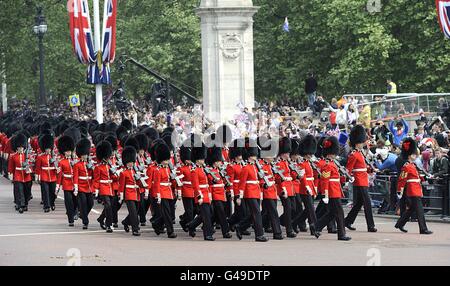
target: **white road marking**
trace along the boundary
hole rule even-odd
[[[96,214],[100,214],[102,213],[94,209],[91,209],[92,212]],[[60,196],[58,196],[56,197],[64,201],[64,198]]]

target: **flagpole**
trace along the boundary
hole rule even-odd
[[[97,52],[101,50],[101,42],[100,19],[100,15],[99,0],[93,0],[94,12],[94,27],[95,41],[94,46],[95,44],[95,49]],[[97,84],[95,85],[96,91],[96,118],[99,123],[103,123],[103,101],[102,84]]]

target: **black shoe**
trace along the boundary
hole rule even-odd
[[[53,211],[55,211],[55,206],[52,206],[51,209]]]
[[[196,236],[196,231],[192,229],[189,229],[189,233],[188,231],[189,235],[190,236],[193,238]]]
[[[18,211],[19,209],[19,208],[16,204],[15,206],[15,211]]]
[[[113,228],[117,229],[118,228],[118,224],[116,223],[114,223],[113,226]]]
[[[284,238],[282,234],[274,234],[273,239],[276,240],[283,240]]]
[[[48,208],[44,209],[45,214],[46,213],[49,213],[51,211],[49,210],[51,209]]]
[[[40,205],[43,205],[45,203],[42,201],[41,200]]]
[[[72,222],[67,225],[70,227],[74,227],[74,223]]]
[[[349,224],[345,224],[345,227],[349,229],[350,230],[354,231],[357,229],[353,227]]]
[[[114,230],[110,227],[107,227],[106,230],[107,233],[112,233],[113,231]]]
[[[243,230],[245,231],[241,231],[241,234],[246,236],[250,236],[251,234],[251,232],[247,230]]]
[[[420,231],[420,234],[424,234],[428,235],[433,234],[433,232],[429,230],[424,230],[426,231]]]
[[[374,227],[371,228],[370,229],[369,227],[368,232],[372,232],[373,233],[377,232],[377,229]]]
[[[287,233],[287,237],[289,238],[293,238],[297,237],[297,234],[294,232],[289,232],[291,233]]]
[[[235,226],[236,235],[239,240],[242,240],[242,233],[239,227],[240,226]]]
[[[309,230],[305,227],[300,227],[299,230],[299,232],[306,232]]]
[[[269,240],[264,236],[259,236],[255,238],[255,241],[258,242],[266,242]]]
[[[128,225],[124,224],[123,225],[124,229],[126,233],[129,233],[130,229]]]
[[[315,238],[319,238],[321,234],[321,233],[316,230],[314,225],[310,225],[310,231],[311,235],[317,237]]]
[[[395,228],[398,229],[403,232],[406,233],[409,231],[403,228],[405,227],[400,227],[396,225],[395,224]]]
[[[337,239],[343,241],[347,241],[351,240],[351,237],[343,236],[345,237],[340,237]]]
[[[140,225],[141,226],[146,226],[146,223],[145,222],[141,222]]]
[[[23,211],[27,212],[28,210],[28,206],[25,206],[23,209]]]
[[[88,229],[88,225],[83,225],[83,228],[81,229],[86,230]]]
[[[97,219],[98,223],[99,221],[100,226],[103,230],[106,230],[107,229],[103,221],[100,221]]]
[[[205,239],[203,240],[208,241],[215,241],[215,238],[211,236],[207,236],[203,238]]]
[[[73,219],[76,220],[78,220],[79,216],[78,218],[78,215],[75,215]]]
[[[228,239],[232,238],[232,234],[228,232],[229,233],[224,234],[223,237],[223,238]]]
[[[168,233],[168,238],[176,238],[177,236],[177,234],[173,232],[169,234]]]
[[[18,208],[18,212],[21,214],[23,214],[24,211],[23,208]]]
[[[267,233],[273,233],[273,229],[271,228],[267,228],[263,230]]]
[[[337,230],[336,229],[332,229],[327,231],[329,232],[327,233],[332,234],[337,234]]]
[[[299,226],[294,226],[293,229],[294,232],[298,234],[300,231],[301,230],[297,227]]]
[[[235,232],[235,226],[231,224],[230,225],[230,230],[231,232]]]
[[[132,234],[134,236],[140,236],[141,234],[137,231],[133,231]]]

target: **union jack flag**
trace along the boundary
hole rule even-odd
[[[450,17],[449,19],[450,13],[450,0],[436,0],[436,7],[438,15],[438,18],[441,29],[446,37],[450,39]]]
[[[85,64],[91,64],[95,62],[96,58],[94,50],[93,42],[93,38],[91,30],[91,26],[89,14],[88,1],[86,0],[70,0],[69,3],[71,6],[69,10],[70,25],[71,37],[74,51],[80,63]]]

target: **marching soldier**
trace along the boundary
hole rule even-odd
[[[207,173],[210,190],[212,194],[212,204],[214,216],[216,220],[220,224],[223,237],[227,239],[231,238],[232,236],[229,232],[229,227],[226,216],[225,211],[226,196],[225,191],[225,186],[224,181],[220,174],[219,170],[220,166],[223,162],[222,149],[216,146],[208,148],[206,160],[207,164],[212,168],[209,168]]]
[[[404,227],[409,220],[413,212],[416,212],[419,226],[420,234],[432,234],[433,232],[427,229],[423,208],[422,199],[423,196],[421,183],[424,179],[420,175],[417,167],[414,162],[419,154],[416,141],[412,138],[406,138],[403,142],[401,147],[402,157],[407,158],[408,161],[403,165],[398,181],[398,194],[399,198],[406,196],[406,200],[408,208],[400,217],[395,226],[398,229],[406,233],[407,231]]]
[[[24,152],[27,147],[27,138],[24,134],[20,133],[11,138],[11,148],[16,153],[9,154],[8,163],[8,173],[9,179],[13,182],[14,198],[15,203],[17,211],[22,214],[23,212],[28,210],[28,198],[26,194],[26,190],[27,186],[32,180],[31,175],[31,171],[27,165],[27,160],[26,156]]]
[[[170,170],[168,166],[170,158],[170,151],[169,147],[165,144],[162,143],[157,146],[155,151],[157,156],[156,159],[158,165],[153,174],[153,187],[155,190],[156,195],[157,203],[160,208],[160,212],[162,217],[162,221],[165,226],[167,230],[168,238],[176,238],[177,236],[174,232],[173,223],[171,213],[170,200],[174,200],[173,189],[173,183],[170,177]],[[155,229],[155,231],[159,236],[158,230],[159,229]]]
[[[227,165],[223,167],[226,169],[231,160],[229,153],[230,151],[228,147],[232,140],[232,131],[229,126],[224,124],[218,128],[216,132],[217,142],[222,148],[222,156]],[[233,199],[232,196],[232,186],[225,186],[226,192],[226,196],[225,211],[227,219],[231,218],[232,212]]]
[[[41,149],[43,153],[37,156],[36,160],[35,169],[36,181],[40,183],[41,189],[44,212],[48,213],[50,209],[55,210],[55,196],[57,176],[57,159],[53,151],[54,147],[54,137],[49,134],[44,134],[39,139],[40,150]]]
[[[204,240],[209,241],[214,241],[213,233],[211,205],[212,196],[209,189],[208,179],[204,169],[205,168],[206,148],[203,142],[197,142],[200,140],[194,140],[191,155],[192,160],[195,164],[191,171],[191,180],[194,191],[195,198],[195,202],[198,206],[200,214],[195,217],[193,221],[187,224],[189,230],[189,234],[191,237],[195,237],[195,229],[201,224],[203,224],[203,232]]]
[[[283,207],[283,214],[281,218],[280,216],[281,223],[286,229],[287,237],[291,238],[295,238],[297,234],[293,231],[292,220],[292,211],[295,206],[293,203],[295,199],[295,191],[294,193],[292,178],[290,174],[289,161],[289,155],[292,150],[292,144],[290,139],[286,137],[282,137],[279,143],[279,157],[280,159],[276,166],[280,172],[275,173],[276,177],[277,187],[278,196],[280,197]]]
[[[129,232],[131,226],[133,236],[140,236],[139,229],[138,211],[140,198],[139,187],[135,179],[135,172],[133,168],[136,160],[136,151],[133,146],[128,146],[123,149],[122,154],[122,162],[124,166],[124,171],[120,173],[119,184],[119,191],[120,201],[124,200],[128,210],[128,215],[122,222],[125,232]]]
[[[147,170],[150,163],[147,159],[147,151],[149,147],[149,143],[148,138],[145,134],[139,133],[134,136],[138,144],[136,160],[136,165],[142,177],[144,177],[147,181]],[[141,198],[139,212],[141,226],[146,226],[146,216],[150,207],[150,204],[148,186],[143,186],[141,183],[141,187],[140,191],[141,193]]]
[[[79,208],[84,230],[88,229],[89,221],[89,214],[94,204],[92,181],[94,165],[92,161],[89,160],[91,141],[85,138],[79,141],[76,146],[76,154],[80,160],[73,166],[74,195],[78,197],[78,202]]]
[[[242,200],[244,200],[249,210],[249,214],[235,226],[237,238],[242,239],[241,228],[246,229],[253,223],[255,231],[255,241],[260,242],[265,242],[269,240],[264,235],[264,231],[262,223],[262,217],[260,209],[260,202],[262,194],[260,187],[260,182],[258,176],[258,171],[256,166],[256,162],[258,154],[258,149],[256,141],[246,138],[245,141],[245,148],[243,152],[243,159],[247,161],[247,165],[243,167],[239,177],[239,196],[237,202],[239,205]]]
[[[160,234],[165,233],[164,226],[162,219],[162,215],[160,211],[162,209],[158,205],[157,195],[155,186],[153,180],[153,176],[157,167],[157,154],[156,150],[159,144],[165,144],[162,139],[158,139],[153,141],[150,150],[150,155],[153,161],[147,169],[146,173],[147,179],[147,183],[148,187],[144,194],[144,198],[148,196],[152,211],[152,216],[150,221],[155,232]]]
[[[344,196],[342,190],[339,169],[333,161],[339,152],[339,143],[336,137],[329,137],[323,140],[322,147],[323,156],[325,157],[326,163],[322,169],[321,183],[323,188],[324,195],[323,202],[328,205],[327,212],[318,221],[316,225],[316,230],[319,232],[335,218],[337,223],[338,240],[348,241],[352,238],[346,236],[344,221],[344,212],[341,203],[341,198]]]
[[[120,173],[122,169],[121,163],[119,159],[120,156],[118,152],[118,145],[116,136],[110,135],[109,135],[104,139],[107,141],[111,144],[112,150],[112,155],[110,161],[111,164],[116,171],[117,176],[113,176],[113,188],[114,192],[113,201],[113,226],[114,228],[118,228],[118,213],[122,205],[119,201],[119,194],[118,189],[119,181],[118,183]]]
[[[368,191],[369,182],[367,168],[364,155],[362,152],[364,146],[367,139],[366,131],[362,125],[357,125],[350,131],[350,143],[352,148],[355,148],[348,157],[347,165],[348,173],[353,174],[354,181],[353,184],[354,204],[351,210],[348,214],[345,220],[345,226],[351,230],[357,230],[352,225],[356,219],[357,216],[363,205],[368,229],[368,232],[376,232],[375,224],[374,222],[370,197]]]
[[[299,195],[305,207],[303,211],[298,213],[296,217],[293,220],[293,224],[295,225],[303,221],[303,223],[307,217],[310,229],[310,233],[317,238],[321,235],[316,231],[315,226],[317,219],[315,213],[313,199],[317,196],[316,190],[314,184],[314,177],[313,170],[311,166],[311,161],[312,155],[316,153],[317,145],[315,138],[311,135],[307,135],[300,143],[299,147],[300,153],[304,158],[304,160],[301,164],[301,169],[304,170],[304,176],[300,178],[300,190]]]
[[[101,216],[97,219],[102,229],[106,229],[107,233],[113,233],[112,223],[113,225],[113,212],[112,208],[114,192],[113,185],[113,178],[118,174],[114,174],[108,161],[109,161],[112,155],[112,149],[111,144],[107,141],[101,141],[96,147],[96,156],[98,161],[98,165],[94,168],[93,185],[95,192],[95,196],[100,198],[104,207],[103,211],[105,218],[105,223]]]
[[[184,213],[180,217],[180,224],[185,232],[188,232],[189,230],[186,225],[188,223],[192,221],[194,217],[194,191],[192,187],[191,176],[192,167],[191,154],[191,149],[189,141],[185,141],[180,148],[179,153],[180,155],[181,165],[179,168],[180,176],[183,185],[181,189],[181,195],[184,208]],[[177,196],[180,197],[180,194]]]
[[[299,216],[303,212],[303,208],[302,201],[300,194],[300,181],[303,179],[305,171],[302,167],[302,164],[300,156],[300,139],[291,139],[292,149],[290,155],[289,167],[290,169],[290,175],[292,178],[292,184],[294,191],[294,196],[291,201],[292,209],[292,227],[295,233],[303,232],[307,232],[305,220],[296,220],[294,223],[294,217]],[[284,217],[281,218],[284,219]]]
[[[63,156],[61,160],[58,164],[58,173],[57,178],[56,193],[58,194],[61,189],[63,190],[64,194],[64,199],[66,210],[67,218],[68,216],[69,227],[74,227],[74,220],[76,213],[76,197],[74,193],[73,168],[72,153],[75,148],[75,144],[72,138],[69,136],[64,135],[58,139],[57,144],[59,154]]]

